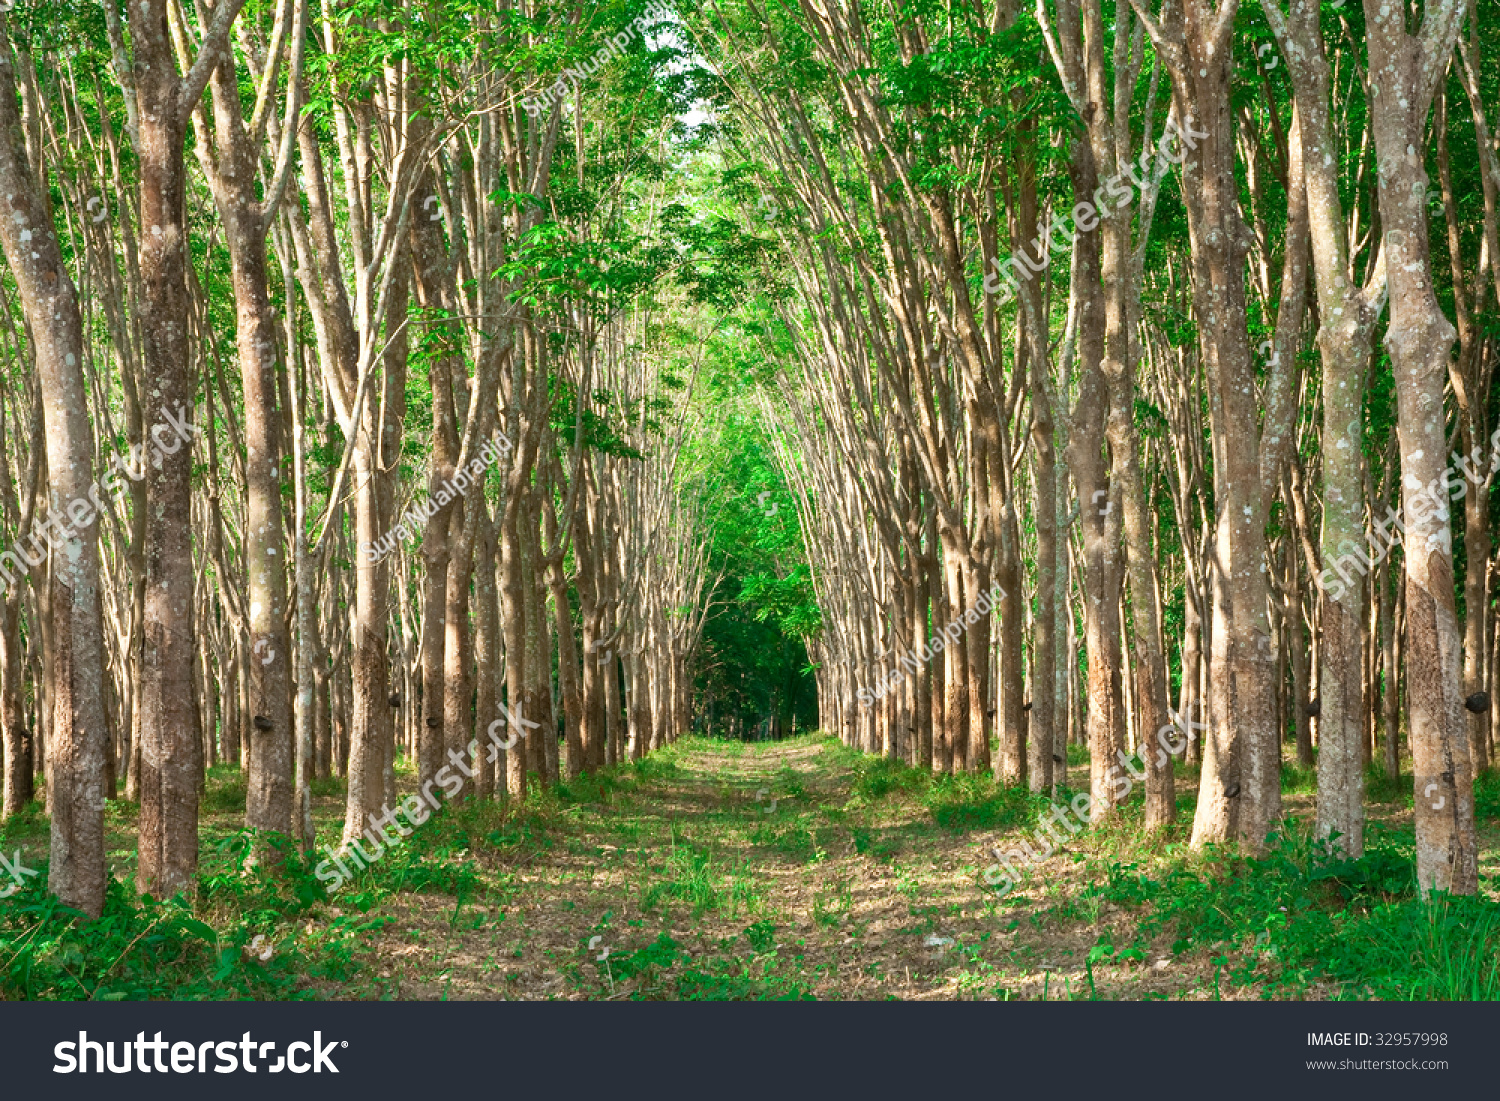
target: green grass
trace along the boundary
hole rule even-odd
[[[45,849],[50,833],[50,821],[44,813],[42,797],[39,792],[36,801],[24,805],[21,810],[0,825],[0,846],[26,844],[31,848],[39,841]]]
[[[1284,794],[1315,794],[1317,787],[1317,773],[1316,762],[1305,768],[1291,761],[1283,761],[1281,768],[1281,789]]]
[[[344,799],[347,794],[347,781],[343,778],[336,776],[331,776],[327,778],[313,778],[309,785],[311,793],[314,798],[323,798]]]
[[[1024,789],[999,785],[987,774],[935,775],[890,759],[859,756],[852,761],[854,774],[851,792],[851,805],[857,808],[895,795],[919,799],[934,823],[944,830],[959,834],[977,830],[1003,829],[1029,822],[1046,805]]]
[[[640,950],[609,957],[606,976],[611,986],[629,982],[632,1000],[738,1001],[815,1000],[807,985],[785,973],[789,961],[783,960],[774,945],[775,927],[765,922],[746,928],[743,938],[731,938],[720,947],[724,954],[699,962],[666,932]],[[739,953],[739,939],[749,941],[749,956]]]
[[[1411,797],[1411,782],[1409,774],[1391,779],[1385,773],[1383,764],[1377,760],[1372,760],[1365,770],[1364,780],[1366,801],[1372,804],[1398,802],[1404,797],[1409,801]],[[1316,752],[1314,763],[1306,768],[1302,768],[1293,761],[1283,761],[1281,769],[1281,789],[1284,794],[1315,795],[1317,790]]]
[[[816,861],[819,848],[816,837],[810,829],[799,823],[780,825],[769,822],[750,831],[747,835],[749,842],[795,863],[807,863]]]
[[[292,921],[308,914],[322,899],[322,888],[298,853],[284,850],[282,872],[276,876],[248,864],[252,835],[247,831],[225,843],[220,854],[236,868],[230,873],[201,875],[195,896],[162,901],[136,896],[127,885],[110,879],[102,917],[90,922],[46,893],[46,862],[0,912],[0,999],[104,1000],[181,999],[295,999],[309,997],[308,980],[347,978],[351,967],[350,926],[358,922],[331,925],[310,938],[293,927]]]
[[[1288,820],[1266,856],[1250,860],[1211,846],[1202,858],[1178,860],[1164,875],[1148,876],[1134,864],[1110,863],[1103,880],[1082,894],[1138,912],[1133,949],[1143,954],[1157,937],[1170,936],[1174,955],[1202,948],[1238,957],[1222,978],[1227,985],[1259,984],[1264,996],[1306,996],[1316,984],[1331,985],[1334,997],[1418,1000],[1494,1000],[1500,997],[1500,921],[1494,903],[1483,897],[1437,897],[1427,902],[1417,898],[1411,830],[1371,826],[1364,856],[1351,860]]]
[[[642,910],[659,910],[673,902],[684,904],[695,920],[710,911],[724,910],[730,917],[759,911],[763,897],[746,864],[729,865],[715,859],[707,850],[688,845],[673,845],[660,878],[646,886],[641,895]]]
[[[207,770],[204,788],[200,801],[200,811],[204,814],[243,814],[246,806],[247,778],[237,766],[222,763],[211,767]]]
[[[1478,819],[1491,821],[1500,819],[1500,771],[1491,770],[1478,777],[1474,786],[1475,814]]]

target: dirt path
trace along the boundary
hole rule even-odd
[[[1482,924],[1422,911],[1409,895],[1411,782],[1371,782],[1366,862],[1343,871],[1309,860],[1312,773],[1288,767],[1283,774],[1283,810],[1296,818],[1287,846],[1253,867],[1226,854],[1188,849],[1195,776],[1180,773],[1180,821],[1163,836],[1142,833],[1138,793],[1111,823],[1078,831],[1002,896],[982,879],[994,852],[1033,838],[1048,800],[974,775],[939,777],[855,753],[831,738],[808,736],[775,744],[685,740],[647,759],[507,804],[450,804],[324,903],[309,862],[302,878],[269,886],[245,877],[244,776],[230,765],[210,769],[203,805],[198,936],[208,927],[211,953],[172,975],[192,989],[342,999],[1000,999],[1333,997],[1415,989],[1433,974],[1449,976],[1423,997],[1471,997],[1472,989],[1499,990]],[[277,946],[278,967],[226,987],[215,971],[223,944],[248,944],[251,932]],[[108,809],[111,872],[129,887],[137,846],[134,805],[114,800]],[[47,821],[33,812],[6,824],[7,848],[37,867],[47,854]],[[321,844],[336,847],[346,805],[340,780],[315,784],[314,812]],[[1492,812],[1480,824],[1484,881],[1500,872],[1500,824]],[[142,979],[124,989],[161,997],[173,982]],[[402,761],[397,787],[410,794],[416,780]],[[1081,750],[1068,775],[1077,783],[1086,775]],[[80,984],[59,970],[59,991]],[[47,953],[68,950],[62,933]]]
[[[472,858],[481,870],[477,886],[455,894],[400,894],[387,898],[367,916],[378,926],[361,935],[368,960],[360,981],[328,996],[424,999],[729,998],[910,999],[1088,997],[1084,961],[1106,914],[1061,906],[1080,884],[1081,870],[1062,852],[1026,887],[999,901],[979,877],[999,830],[943,828],[914,793],[853,785],[856,756],[828,739],[755,745],[689,740],[609,778],[546,796],[519,817],[489,821],[477,811],[447,850],[454,859]],[[1100,996],[1211,997],[1211,973],[1180,960],[1123,969],[1093,968]]]

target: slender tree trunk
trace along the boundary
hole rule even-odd
[[[1381,289],[1379,281],[1362,291],[1353,282],[1338,180],[1338,146],[1330,121],[1330,80],[1316,5],[1295,5],[1284,24],[1276,0],[1261,0],[1280,38],[1297,94],[1298,130],[1307,154],[1303,160],[1314,272],[1322,324],[1318,339],[1323,365],[1322,463],[1324,483],[1321,558],[1326,568],[1318,581],[1322,592],[1319,686],[1318,831],[1321,837],[1340,836],[1339,846],[1355,857],[1363,851],[1363,755],[1365,714],[1363,628],[1367,605],[1365,578],[1371,563],[1364,551],[1365,467],[1362,424],[1364,381]]]
[[[1477,857],[1469,739],[1462,706],[1462,638],[1455,614],[1453,561],[1446,464],[1444,393],[1456,330],[1443,314],[1434,293],[1426,204],[1428,180],[1419,151],[1425,148],[1426,123],[1438,82],[1447,68],[1466,6],[1458,0],[1437,0],[1426,8],[1419,36],[1407,34],[1404,10],[1365,0],[1371,82],[1372,119],[1379,171],[1378,197],[1390,283],[1390,319],[1385,338],[1396,383],[1406,547],[1405,669],[1414,771],[1417,877],[1423,896],[1434,889],[1469,895],[1477,890]]]
[[[503,597],[501,624],[504,638],[507,700],[512,714],[523,699],[526,687],[526,611],[524,592],[520,518],[523,503],[517,490],[519,483],[513,474],[504,507],[500,540],[501,560],[501,590]],[[523,732],[507,727],[504,739],[507,745],[506,760],[506,791],[513,800],[524,798],[527,786],[527,747],[521,736]]]
[[[1027,736],[1027,771],[1030,790],[1040,793],[1053,787],[1055,700],[1051,682],[1056,663],[1056,577],[1058,566],[1055,434],[1050,395],[1050,365],[1041,281],[1027,279],[1020,287],[1021,314],[1032,404],[1033,504],[1037,541],[1032,684]],[[1038,218],[1035,173],[1034,125],[1028,125],[1018,155],[1019,212],[1013,251],[1036,239]]]
[[[1484,486],[1470,484],[1465,495],[1465,612],[1464,679],[1465,702],[1472,767],[1476,776],[1488,770],[1491,764],[1488,750],[1490,717],[1492,709],[1482,698],[1488,694],[1488,621],[1489,603],[1488,580],[1490,549],[1488,494]],[[1488,463],[1481,443],[1467,431],[1463,438],[1469,445],[1469,456],[1478,455],[1481,469]]]
[[[198,817],[203,765],[192,680],[196,638],[194,625],[191,485],[192,447],[183,440],[146,464],[144,656],[141,695],[141,749],[138,890],[161,898],[173,895],[192,884],[198,861]],[[187,323],[191,311],[186,279],[187,245],[184,146],[186,118],[193,105],[178,74],[165,6],[130,5],[129,10],[139,122],[140,317],[146,385],[154,403],[146,413],[152,444],[161,444],[164,417],[193,418],[196,389],[190,368]],[[220,0],[228,15],[237,10],[243,0]]]
[[[429,484],[426,488],[428,507],[436,509],[426,519],[420,555],[424,570],[421,582],[422,626],[420,637],[420,660],[422,676],[421,722],[418,728],[416,758],[419,786],[432,779],[448,763],[444,755],[456,736],[445,735],[446,695],[444,676],[449,635],[452,625],[447,617],[455,596],[448,579],[453,545],[462,526],[463,504],[441,498],[444,485],[454,476],[459,448],[457,417],[454,404],[454,357],[444,348],[428,360],[428,377],[432,394],[432,428]],[[451,274],[439,224],[420,216],[413,221],[411,235],[415,273],[414,284],[418,303],[432,314],[449,308],[451,301]],[[458,341],[449,323],[434,328],[433,338]],[[429,175],[420,192],[431,195],[437,190]]]
[[[212,81],[218,160],[213,186],[231,260],[231,278],[236,310],[236,343],[244,389],[246,606],[252,648],[248,667],[251,767],[247,780],[246,826],[286,836],[294,832],[294,734],[291,667],[293,658],[287,626],[286,546],[281,493],[285,460],[280,431],[282,418],[278,403],[277,357],[278,333],[269,295],[263,210],[256,200],[256,153],[244,128],[234,65],[220,64]]]
[[[1162,24],[1153,19],[1143,0],[1131,0],[1173,77],[1191,258],[1199,350],[1209,381],[1217,521],[1209,570],[1213,575],[1208,731],[1192,838],[1194,846],[1237,838],[1250,853],[1260,851],[1280,813],[1279,740],[1275,713],[1274,662],[1260,640],[1268,637],[1265,527],[1268,495],[1263,482],[1259,391],[1248,339],[1245,259],[1251,239],[1241,211],[1230,81],[1234,60],[1231,38],[1236,0],[1214,7],[1205,0],[1162,6]]]
[[[548,576],[553,603],[554,622],[558,643],[558,685],[564,707],[564,734],[566,746],[566,777],[570,780],[576,779],[586,766],[585,749],[581,736],[584,708],[578,660],[575,644],[568,588],[562,562],[559,556],[549,563]]]
[[[46,429],[49,514],[33,527],[47,533],[45,543],[59,546],[46,595],[52,627],[45,654],[50,671],[47,697],[51,718],[46,747],[49,761],[50,865],[48,888],[62,903],[96,918],[103,909],[107,877],[104,842],[105,758],[110,742],[103,696],[105,670],[97,518],[103,508],[100,492],[115,488],[92,483],[93,438],[83,360],[83,328],[77,293],[62,258],[56,230],[33,166],[29,163],[22,121],[18,114],[15,71],[8,28],[0,23],[0,186],[10,206],[0,218],[0,240],[18,289],[32,339]],[[32,753],[20,731],[19,701],[7,695],[4,716],[7,763],[5,810],[9,816],[28,793]],[[14,670],[14,633],[8,630],[5,642],[8,683]],[[14,603],[6,601],[7,629],[13,625]]]
[[[1072,292],[1077,299],[1080,367],[1078,397],[1072,413],[1067,461],[1077,492],[1083,536],[1082,582],[1087,673],[1087,734],[1090,756],[1090,817],[1095,822],[1107,816],[1118,800],[1111,772],[1124,745],[1121,624],[1118,616],[1121,564],[1118,559],[1119,516],[1112,503],[1103,447],[1108,386],[1102,369],[1105,346],[1105,315],[1097,234],[1079,234],[1074,242],[1078,255]],[[1070,167],[1075,196],[1083,199],[1095,193],[1098,181],[1088,144],[1077,141]]]
[[[483,800],[504,788],[503,763],[488,737],[489,726],[500,716],[498,705],[500,628],[496,568],[495,530],[481,484],[475,487],[477,511],[475,582],[475,600],[476,608],[474,650],[477,685],[475,694],[476,738],[480,744],[480,757],[477,764],[476,797]]]

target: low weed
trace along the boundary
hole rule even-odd
[[[782,828],[768,822],[748,831],[747,838],[752,844],[770,849],[797,863],[811,863],[816,861],[818,849],[815,837],[810,830],[796,823]]]
[[[102,915],[91,922],[47,893],[45,861],[0,911],[0,998],[33,1000],[262,999],[294,1000],[316,996],[306,988],[304,976],[331,977],[349,957],[320,948],[321,973],[310,967],[307,936],[290,920],[304,917],[324,900],[323,887],[312,877],[308,864],[291,847],[284,848],[277,871],[248,865],[251,838],[247,830],[225,843],[234,871],[200,877],[196,898],[183,895],[163,901],[137,895],[129,884],[109,879]]]
[[[211,767],[207,770],[200,808],[204,814],[243,814],[246,805],[247,775],[235,765],[221,763]]]
[[[893,793],[912,794],[923,792],[932,784],[932,773],[909,767],[901,762],[882,757],[858,756],[853,760],[853,774],[851,795],[867,802],[880,800]]]
[[[1290,762],[1283,762],[1281,767],[1280,784],[1283,794],[1314,794],[1317,789],[1317,769],[1315,763],[1306,767]]]
[[[1493,820],[1500,819],[1500,771],[1490,770],[1478,776],[1474,785],[1475,818],[1482,820]]]

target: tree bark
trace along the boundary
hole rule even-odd
[[[1365,0],[1372,118],[1379,172],[1378,195],[1389,277],[1391,315],[1385,339],[1396,381],[1406,558],[1405,659],[1410,737],[1414,766],[1417,879],[1423,896],[1434,890],[1473,895],[1477,889],[1477,857],[1469,738],[1463,713],[1462,640],[1455,612],[1452,544],[1448,494],[1444,393],[1455,329],[1441,311],[1434,292],[1426,207],[1428,180],[1422,157],[1427,119],[1438,84],[1448,67],[1466,6],[1458,0],[1438,0],[1427,6],[1418,35],[1407,34],[1404,10]]]
[[[95,918],[102,912],[107,880],[104,840],[105,756],[110,743],[103,693],[105,671],[98,540],[99,495],[116,487],[95,484],[92,475],[93,439],[84,366],[83,328],[77,293],[62,258],[58,237],[38,170],[31,165],[18,109],[15,71],[7,17],[0,17],[0,189],[7,197],[8,209],[0,220],[0,241],[18,288],[32,338],[46,428],[49,515],[33,527],[46,533],[45,542],[58,544],[46,597],[52,626],[45,653],[50,672],[47,697],[51,721],[48,731],[50,839],[49,889],[64,904]],[[8,817],[28,793],[33,754],[13,700],[7,697],[4,717],[7,764],[5,811]],[[14,637],[5,640],[7,666],[14,664]],[[7,619],[14,614],[7,600]]]

